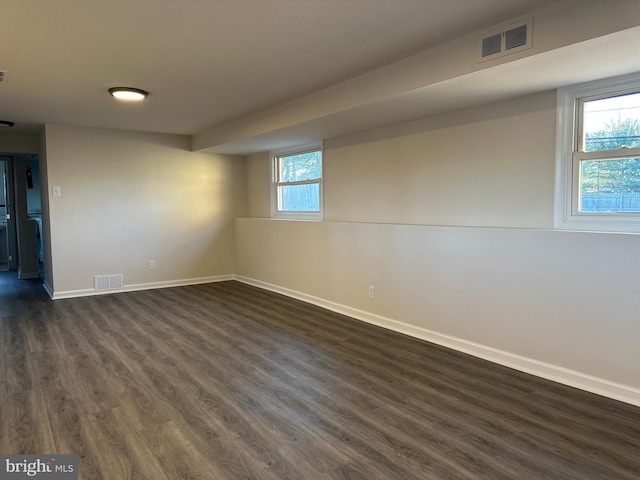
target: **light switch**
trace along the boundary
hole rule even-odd
[[[55,197],[60,197],[61,195],[61,187],[59,186],[53,186],[52,189],[52,196]]]

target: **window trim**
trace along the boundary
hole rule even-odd
[[[322,144],[315,144],[301,147],[278,150],[270,152],[270,196],[271,218],[283,219],[317,221],[323,221],[323,187],[324,165],[324,153]],[[320,151],[322,160],[321,169],[321,174],[319,179],[289,182],[278,182],[278,159],[282,157],[318,151]],[[311,184],[318,184],[319,190],[319,212],[303,211],[282,211],[278,210],[277,193],[278,186],[283,185],[308,185]]]
[[[582,117],[581,113],[584,101],[636,92],[640,92],[640,73],[633,74],[564,87],[557,90],[556,152],[554,196],[554,229],[611,232],[640,232],[640,213],[582,213],[578,211],[579,201],[579,188],[580,162],[587,159],[632,156],[640,153],[640,149],[632,148],[625,148],[613,151],[595,152],[580,152],[582,139],[577,136],[581,129]]]

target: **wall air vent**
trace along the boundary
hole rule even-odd
[[[8,73],[9,72],[5,71],[0,70],[0,83],[1,83],[5,80]]]
[[[116,275],[98,275],[94,276],[94,284],[96,290],[103,290],[121,288],[123,287],[123,274],[118,274]]]
[[[481,38],[480,61],[485,61],[532,48],[533,17],[516,23],[512,23],[504,27],[497,27],[483,33]]]

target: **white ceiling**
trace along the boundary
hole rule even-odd
[[[18,127],[50,123],[194,135],[214,125],[239,118],[310,93],[459,36],[511,18],[554,2],[548,0],[139,0],[0,0],[0,70],[9,71],[6,79],[0,86],[0,119],[15,121]],[[151,95],[143,105],[118,104],[105,93],[111,86],[132,86],[148,90]]]

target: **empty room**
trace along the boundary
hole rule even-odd
[[[405,479],[630,480],[640,478],[640,67],[640,2],[633,0],[97,0],[0,0],[0,171],[0,480],[35,478],[66,480]]]

